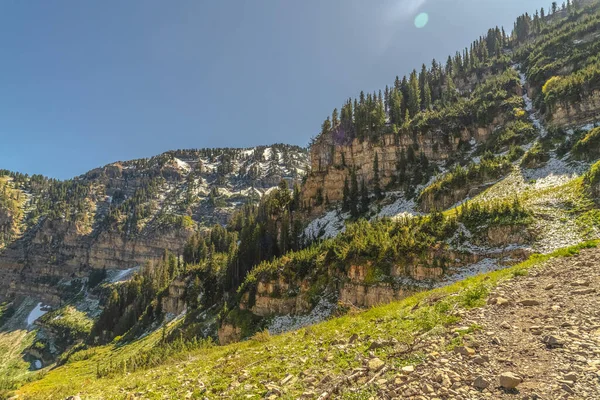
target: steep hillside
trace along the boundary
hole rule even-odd
[[[226,346],[215,346],[212,342],[174,343],[169,346],[160,346],[162,332],[159,331],[124,347],[113,345],[91,349],[74,355],[65,365],[49,372],[40,380],[20,389],[18,398],[27,399],[47,398],[60,400],[74,394],[83,399],[132,398],[240,398],[246,396],[273,398],[386,398],[420,396],[428,398],[519,398],[526,397],[561,398],[570,394],[576,398],[594,398],[599,395],[597,381],[598,364],[594,357],[600,344],[597,332],[599,323],[595,310],[598,306],[599,274],[595,268],[600,256],[597,248],[580,251],[574,248],[537,258],[512,268],[471,278],[448,287],[418,294],[399,302],[339,318],[294,332],[277,336],[261,333],[244,342]],[[593,242],[580,248],[593,247]]]

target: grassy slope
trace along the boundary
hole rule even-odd
[[[18,391],[26,399],[48,398],[57,399],[79,393],[87,399],[102,399],[124,398],[129,393],[151,398],[215,397],[227,390],[229,395],[236,398],[251,394],[262,397],[267,391],[265,384],[272,382],[276,384],[289,373],[298,377],[303,371],[320,379],[327,374],[340,374],[345,370],[362,366],[360,359],[366,357],[371,340],[362,339],[368,335],[375,339],[394,339],[410,344],[416,336],[428,332],[432,335],[450,325],[460,321],[456,309],[482,306],[489,289],[502,280],[526,273],[527,269],[552,257],[573,255],[582,247],[596,246],[597,242],[589,242],[544,256],[537,255],[522,264],[504,270],[473,277],[447,287],[417,294],[402,301],[334,319],[311,327],[277,336],[259,335],[251,340],[226,346],[214,346],[175,355],[156,368],[96,379],[97,364],[103,365],[125,359],[144,348],[148,348],[160,342],[161,332],[157,331],[143,339],[122,347],[108,346],[98,348],[79,361],[72,361],[47,373],[43,379],[25,386]],[[400,357],[391,357],[386,348],[375,350],[377,356],[394,364],[418,363],[423,355],[418,353],[408,353]],[[285,387],[284,398],[295,398],[306,390],[300,379]],[[346,339],[356,333],[362,338],[357,343],[342,350],[329,345],[333,340]],[[230,385],[243,375],[248,377],[235,388]],[[370,391],[365,387],[365,396]]]

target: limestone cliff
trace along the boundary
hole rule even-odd
[[[333,202],[342,200],[343,196],[344,181],[349,178],[351,169],[355,169],[359,181],[364,180],[368,187],[372,190],[374,174],[373,166],[376,153],[378,158],[379,166],[380,184],[385,187],[396,181],[398,174],[398,164],[403,154],[407,155],[410,147],[418,154],[422,154],[431,162],[444,162],[459,150],[460,143],[481,143],[486,141],[496,126],[502,123],[502,119],[498,117],[489,126],[477,126],[465,127],[453,132],[446,132],[440,129],[432,129],[424,133],[414,134],[389,134],[382,136],[381,141],[376,143],[356,139],[347,138],[339,131],[319,136],[310,149],[311,170],[305,183],[302,188],[302,200],[305,205],[315,206],[319,191],[323,198]]]
[[[210,149],[173,151],[148,159],[118,162],[93,170],[72,180],[62,182],[3,171],[0,180],[3,188],[0,202],[0,299],[20,294],[35,295],[55,305],[72,290],[76,290],[77,279],[84,280],[92,269],[129,269],[161,256],[167,250],[180,255],[189,236],[196,230],[218,223],[225,223],[234,211],[249,198],[258,198],[285,179],[292,183],[299,180],[306,168],[306,151],[298,146],[275,145],[246,149]],[[180,311],[181,305],[173,304],[173,311]]]
[[[584,98],[580,101],[576,103],[561,103],[557,104],[548,117],[550,123],[558,126],[567,127],[575,126],[576,127],[592,123],[598,122],[600,118],[600,91],[594,91],[591,95]]]

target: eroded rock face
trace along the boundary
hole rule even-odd
[[[256,292],[252,303],[250,300],[250,293],[246,292],[243,296],[240,305],[240,309],[249,310],[255,315],[263,317],[274,315],[297,314],[302,314],[310,311],[311,306],[307,298],[306,293],[310,287],[308,282],[302,281],[297,293],[290,294],[290,284],[281,278],[275,281],[262,282],[258,282]]]
[[[187,285],[187,281],[180,279],[176,279],[168,286],[168,295],[162,298],[162,309],[165,313],[174,315],[178,315],[187,309],[186,308],[185,296]]]
[[[432,130],[422,134],[412,135],[402,134],[396,135],[392,134],[384,135],[378,143],[349,138],[344,132],[336,131],[320,136],[310,149],[311,172],[302,188],[302,199],[305,204],[314,206],[319,190],[323,197],[333,202],[342,200],[344,183],[350,174],[350,168],[356,168],[358,182],[364,180],[368,187],[372,190],[374,174],[373,165],[376,153],[378,157],[379,166],[380,184],[384,187],[394,180],[398,174],[397,165],[401,157],[402,152],[407,153],[409,147],[418,147],[418,153],[422,153],[431,161],[444,161],[456,152],[461,142],[469,142],[473,140],[477,143],[485,142],[495,127],[503,122],[497,119],[489,127],[479,127],[465,128],[452,134],[438,130]]]
[[[557,104],[550,117],[552,123],[558,126],[580,126],[588,123],[592,123],[597,121],[600,114],[600,91],[594,91],[591,96],[589,96],[574,104]]]
[[[510,244],[522,244],[529,243],[532,239],[532,235],[526,227],[522,226],[498,226],[494,227],[491,227],[487,230],[485,243],[489,246],[496,247],[501,247]]]
[[[339,293],[339,302],[347,304],[351,304],[358,307],[366,308],[389,303],[395,300],[399,300],[413,293],[405,289],[395,289],[389,284],[383,283],[375,285],[370,285],[351,282],[344,284]]]
[[[51,304],[56,304],[61,291],[55,285],[60,281],[87,277],[91,269],[125,269],[143,265],[146,261],[160,257],[166,249],[180,255],[187,240],[193,231],[189,229],[171,229],[152,233],[146,236],[129,237],[117,232],[104,231],[96,235],[92,232],[82,231],[75,223],[54,220],[42,223],[32,234],[31,238],[26,238],[5,249],[0,256],[0,296],[5,296],[41,294],[43,298]]]

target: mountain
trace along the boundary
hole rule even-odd
[[[593,314],[596,286],[597,239],[600,235],[600,64],[600,4],[596,1],[578,1],[518,17],[511,34],[496,26],[443,63],[432,61],[379,91],[347,100],[327,118],[307,150],[281,145],[251,150],[173,151],[151,159],[112,164],[65,183],[4,172],[0,218],[4,247],[0,254],[1,346],[6,349],[0,387],[23,398],[108,397],[235,398],[245,395],[273,398],[386,398],[419,396],[449,398],[506,398],[515,396],[595,398],[597,322]]]
[[[0,174],[0,274],[0,299],[16,294],[36,294],[51,303],[58,303],[65,285],[70,286],[73,280],[87,277],[91,271],[100,269],[126,269],[138,267],[148,260],[159,257],[167,250],[181,255],[186,241],[196,229],[225,223],[235,210],[247,202],[256,201],[284,178],[292,184],[300,179],[306,170],[307,160],[306,150],[296,146],[275,145],[243,149],[209,149],[172,151],[150,158],[109,164],[68,181],[58,181],[37,175],[29,176],[2,170]],[[68,288],[76,293],[80,288]]]

